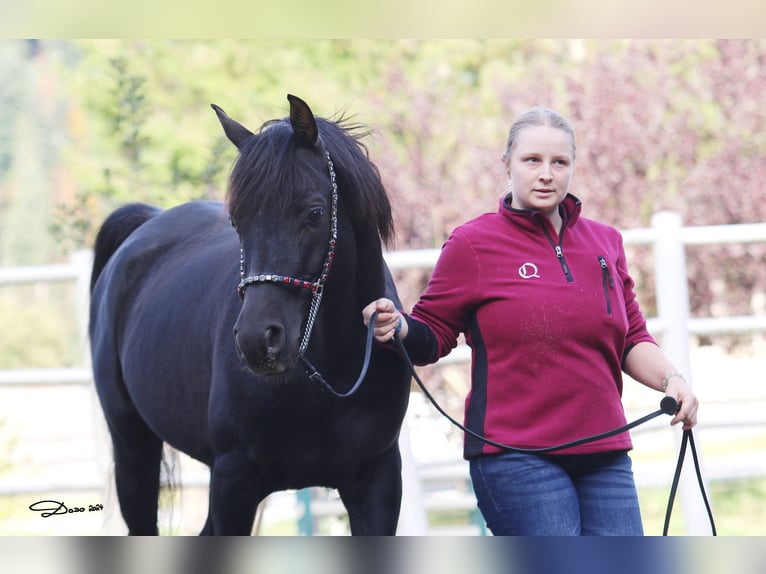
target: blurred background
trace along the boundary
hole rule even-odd
[[[126,201],[145,201],[164,207],[195,199],[222,199],[235,150],[223,137],[209,103],[216,103],[251,129],[288,112],[287,92],[303,97],[318,116],[349,116],[373,130],[365,141],[394,205],[397,239],[390,252],[438,249],[453,227],[482,212],[493,211],[505,190],[501,156],[510,122],[534,104],[555,108],[571,120],[577,136],[577,163],[571,192],[583,199],[585,216],[609,223],[625,233],[628,259],[645,316],[658,316],[655,250],[639,237],[660,211],[677,213],[684,227],[704,229],[735,225],[753,232],[717,243],[698,241],[685,247],[685,277],[691,319],[742,319],[742,328],[692,330],[686,338],[691,381],[701,401],[698,443],[719,535],[766,535],[766,333],[761,326],[766,315],[766,243],[756,225],[766,221],[766,40],[83,40],[0,40],[0,535],[120,533],[122,527],[110,481],[110,452],[89,380],[85,320],[88,249],[102,219]],[[422,495],[435,501],[428,509],[429,532],[483,534],[460,457],[461,437],[413,390],[407,438]],[[660,534],[677,450],[677,431],[661,424],[634,433],[636,475],[647,534]],[[260,534],[346,533],[332,492],[316,491],[275,496],[263,509]],[[175,471],[180,487],[167,492],[160,524],[166,534],[194,534],[206,517],[205,470],[179,455]],[[421,370],[421,375],[446,409],[459,419],[468,382],[467,364],[457,361]],[[427,265],[397,268],[396,280],[406,308],[411,308],[431,274]],[[49,498],[87,509],[100,503],[104,509],[69,517],[41,519],[28,505]],[[656,408],[659,396],[627,380],[624,400],[631,420]],[[695,531],[678,507],[670,533]]]

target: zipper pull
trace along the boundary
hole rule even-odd
[[[565,259],[564,260],[564,255],[560,245],[555,245],[555,252],[557,257],[560,261],[563,270],[567,278],[571,281],[570,277],[571,277],[570,271]]]

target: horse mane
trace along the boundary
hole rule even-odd
[[[258,211],[260,205],[278,205],[285,211],[294,200],[293,192],[301,182],[299,178],[307,178],[313,174],[299,161],[289,118],[266,121],[256,134],[244,144],[230,174],[226,202],[232,219],[238,221]],[[390,245],[394,238],[392,209],[376,165],[370,160],[368,150],[362,139],[373,132],[364,125],[351,122],[342,116],[337,119],[315,117],[319,131],[320,143],[329,153],[334,166],[340,199],[343,203],[354,227],[363,228],[373,225],[384,244]]]

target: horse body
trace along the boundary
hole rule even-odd
[[[91,336],[94,359],[94,379],[107,416],[134,416],[134,410],[153,433],[176,448],[207,464],[212,464],[212,450],[207,428],[208,416],[207,401],[210,393],[215,349],[232,331],[224,326],[236,320],[237,310],[230,300],[230,281],[236,281],[236,261],[221,273],[210,272],[226,264],[226,253],[237,246],[222,207],[211,204],[188,204],[158,214],[135,231],[113,256],[92,293]],[[219,261],[212,269],[209,261]]]
[[[393,352],[375,345],[365,383],[349,398],[338,398],[310,379],[301,355],[340,393],[351,388],[362,367],[366,331],[360,317],[363,304],[383,295],[397,299],[392,279],[382,259],[380,221],[386,221],[387,200],[377,196],[385,212],[370,218],[360,179],[372,166],[336,124],[321,119],[321,136],[308,105],[293,97],[290,123],[283,121],[254,135],[217,109],[226,133],[242,152],[232,176],[227,205],[210,202],[189,203],[163,212],[141,205],[126,206],[105,221],[97,241],[91,307],[91,332],[94,378],[113,441],[117,489],[122,512],[131,534],[155,533],[161,447],[164,442],[211,466],[210,505],[205,534],[249,534],[258,503],[272,491],[313,486],[336,487],[347,509],[353,534],[395,534],[401,494],[401,465],[397,441],[409,394],[409,378],[402,360]],[[331,184],[324,151],[335,157],[340,193],[337,209],[337,243],[306,349],[301,351],[313,291],[256,278],[276,272],[308,282],[322,270],[331,226]],[[289,150],[283,174],[267,173],[254,156],[272,153],[279,157],[278,149]],[[235,288],[247,272],[258,273],[238,299]],[[262,141],[281,136],[287,144]],[[260,202],[250,196],[272,194]]]

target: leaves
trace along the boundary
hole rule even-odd
[[[451,229],[481,212],[496,210],[498,198],[505,193],[505,179],[500,159],[508,127],[517,114],[536,104],[560,110],[576,127],[578,156],[572,191],[584,199],[585,215],[623,229],[647,226],[653,213],[667,208],[680,212],[686,226],[766,221],[762,189],[766,171],[766,44],[763,40],[264,40],[100,40],[42,42],[37,48],[55,66],[58,97],[68,112],[67,138],[44,168],[64,173],[75,188],[59,195],[58,231],[71,230],[75,243],[87,245],[104,212],[120,202],[139,199],[166,206],[196,198],[223,198],[226,173],[237,152],[225,142],[209,105],[215,101],[255,130],[265,120],[286,115],[288,91],[307,100],[315,112],[328,117],[346,111],[377,131],[366,142],[393,200],[399,249],[439,247]],[[748,259],[730,248],[688,250],[693,315],[704,316],[715,312],[750,313],[755,295],[766,292],[762,246],[748,246]],[[638,249],[630,260],[647,314],[653,314],[651,251]],[[0,190],[16,164],[13,145],[2,143]],[[417,277],[403,295],[409,304],[425,283]],[[22,133],[10,119],[5,143]],[[19,102],[19,89],[5,89],[6,97]],[[713,294],[709,287],[719,279],[727,287]]]

